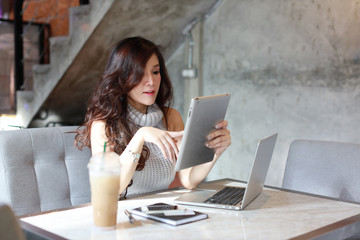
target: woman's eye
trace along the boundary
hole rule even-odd
[[[153,74],[157,75],[161,72],[157,70],[152,72],[154,73]]]

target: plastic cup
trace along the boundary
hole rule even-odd
[[[92,156],[88,165],[89,170],[89,174],[91,189],[91,202],[93,209],[93,218],[95,226],[101,228],[108,228],[110,229],[115,228],[116,224],[117,214],[117,210],[119,194],[119,190],[121,166],[120,161],[119,155],[113,152],[104,152]]]

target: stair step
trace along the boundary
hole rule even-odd
[[[89,14],[91,10],[91,6],[89,5],[82,5],[75,7],[71,7],[69,10],[69,14],[71,19],[71,16],[77,16],[85,14]]]
[[[89,17],[91,9],[92,8],[88,5],[84,5],[82,6],[70,8],[69,17],[69,36],[75,36],[74,32],[75,33],[80,31],[84,33],[85,32],[90,33],[92,29],[91,28],[89,22]],[[81,36],[85,34],[83,34],[76,34],[76,36]],[[86,36],[86,40],[87,38],[89,36]]]
[[[34,96],[34,91],[17,91],[17,97],[22,99],[28,102],[31,102],[33,100]]]
[[[32,70],[33,74],[42,74],[48,72],[50,69],[50,64],[36,64],[38,65],[34,65],[32,68]]]

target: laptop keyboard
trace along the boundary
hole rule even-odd
[[[209,203],[222,204],[235,206],[236,205],[242,201],[245,190],[245,188],[235,187],[226,187],[219,191],[204,202]]]

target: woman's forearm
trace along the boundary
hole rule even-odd
[[[125,190],[132,178],[136,169],[139,159],[141,153],[143,148],[144,140],[142,136],[141,129],[139,129],[135,134],[123,152],[120,156],[120,161],[122,165],[121,175],[120,178],[120,184],[119,193],[121,193]]]
[[[120,182],[119,193],[121,193],[125,190],[132,178],[137,166],[139,160],[136,156],[137,154],[141,154],[144,142],[144,139],[141,128],[134,134],[128,145],[120,156],[120,161],[122,166],[121,169]],[[104,151],[104,146],[105,142],[107,143],[105,151],[113,151],[113,147],[111,143],[108,143],[108,139],[105,133],[105,122],[101,121],[97,121],[92,125],[91,134],[91,147],[93,155],[98,153]]]
[[[220,155],[215,154],[213,160],[210,162],[199,165],[186,169],[179,171],[179,177],[181,182],[184,187],[188,189],[192,189],[202,182],[209,173],[216,162],[220,156]]]

